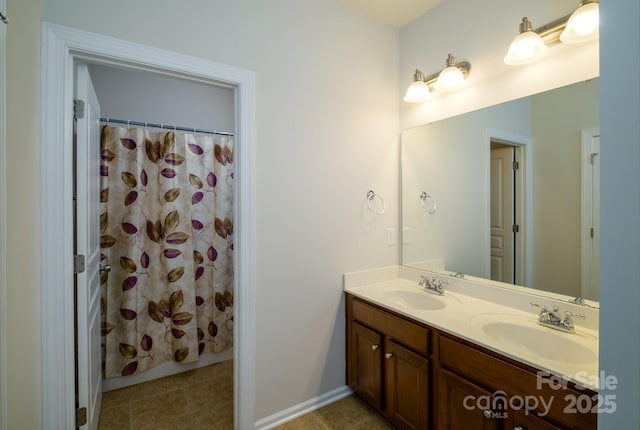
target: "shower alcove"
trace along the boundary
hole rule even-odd
[[[98,64],[89,64],[88,69],[100,107],[100,116],[109,120],[101,122],[101,126],[107,125],[115,127],[134,128],[132,124],[123,124],[116,121],[139,122],[164,125],[165,129],[141,126],[150,132],[171,132],[170,128],[174,126],[200,130],[208,130],[233,133],[235,124],[235,96],[233,88],[227,88],[147,71],[132,70]],[[233,346],[221,352],[203,353],[197,361],[181,363],[169,361],[129,375],[103,379],[103,391],[109,391],[204,366],[233,358]],[[108,261],[111,266],[117,265],[118,261]]]

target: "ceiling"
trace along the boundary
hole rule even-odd
[[[444,0],[331,0],[337,3],[378,21],[396,28],[401,28],[408,24],[423,14],[443,1]]]

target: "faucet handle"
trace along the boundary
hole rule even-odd
[[[531,305],[537,307],[542,308],[540,309],[544,312],[548,312],[549,311],[547,307],[544,305],[539,304],[534,302],[530,302]]]
[[[587,305],[586,304],[585,299],[580,296],[578,296],[573,299],[567,300],[571,303],[577,304],[583,306]]]
[[[564,313],[566,318],[573,317],[578,317],[584,319],[587,317],[584,314],[576,313],[569,311],[565,311]]]
[[[578,317],[583,319],[587,317],[584,314],[576,313],[570,311],[566,311],[564,312],[565,316],[564,319],[561,321],[562,325],[568,329],[569,331],[573,332],[574,328],[573,327],[573,321],[572,317]]]

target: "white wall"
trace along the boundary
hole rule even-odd
[[[7,75],[6,79],[7,111],[7,234],[6,351],[7,381],[7,429],[39,429],[41,424],[41,373],[40,286],[40,217],[39,213],[40,165],[40,22],[41,6],[39,1],[8,0],[7,13],[11,21],[7,28]]]
[[[110,118],[160,124],[175,125],[184,127],[233,132],[235,128],[235,110],[234,91],[231,89],[148,72],[136,71],[104,66],[90,65],[91,76],[101,108],[101,116]]]
[[[635,429],[640,428],[640,314],[640,205],[640,87],[638,80],[640,73],[640,31],[637,24],[640,17],[640,3],[636,0],[615,0],[601,3],[601,44],[602,48],[601,89],[601,202],[600,353],[600,370],[618,378],[619,386],[602,393],[615,396],[617,410],[615,414],[600,414],[599,419],[599,430]]]
[[[39,270],[37,266],[39,243],[39,99],[40,65],[39,20],[45,20],[252,70],[256,73],[256,304],[256,420],[344,385],[344,322],[342,298],[342,276],[343,272],[393,264],[398,262],[398,248],[385,245],[385,228],[397,228],[398,170],[397,32],[325,0],[283,1],[257,1],[189,0],[178,8],[172,0],[159,0],[150,8],[147,2],[113,1],[108,3],[79,0],[50,0],[38,1],[9,0],[9,12],[15,16],[10,56],[9,97],[11,131],[8,143],[12,180],[9,184],[9,321],[28,320],[8,327],[10,413],[9,428],[40,428],[40,367]],[[366,193],[371,187],[386,199],[387,211],[383,217],[373,217],[365,210]]]

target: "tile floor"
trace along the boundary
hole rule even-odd
[[[391,430],[394,429],[375,413],[358,398],[352,395],[277,427],[273,430]]]
[[[221,430],[233,430],[233,359],[224,362],[132,386],[104,393],[103,398],[98,430]]]
[[[233,430],[233,360],[221,363],[125,388],[104,393],[98,430],[165,430]],[[391,430],[390,426],[356,397],[350,396],[275,428],[276,430]]]

